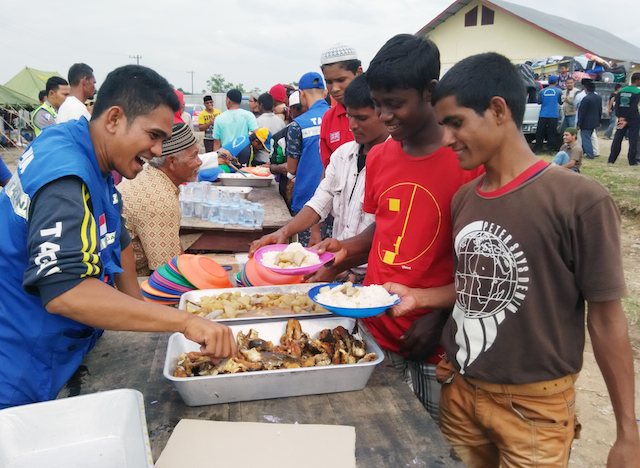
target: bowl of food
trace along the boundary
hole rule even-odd
[[[255,252],[254,257],[259,264],[276,273],[288,275],[303,275],[313,273],[320,269],[324,265],[334,259],[334,254],[327,252],[319,255],[317,250],[302,247],[300,243],[295,242],[291,244],[275,244],[262,247]]]
[[[346,317],[363,318],[376,316],[382,313],[389,308],[400,303],[401,301],[400,297],[394,294],[390,294],[380,285],[360,286],[347,282],[345,283],[333,283],[317,286],[309,290],[308,294],[310,299],[335,314]]]

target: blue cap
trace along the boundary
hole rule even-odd
[[[315,72],[310,72],[303,75],[299,81],[299,86],[298,86],[300,90],[314,89],[325,89],[324,82],[322,77],[319,73]]]
[[[555,75],[551,75],[550,77],[549,75],[548,82],[550,84],[554,84],[558,82],[558,77]]]

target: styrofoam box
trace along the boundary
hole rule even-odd
[[[251,174],[246,174],[247,177],[237,173],[221,173],[218,177],[222,185],[231,186],[263,187],[268,187],[274,179],[274,175],[264,176],[255,176]]]
[[[149,442],[142,393],[131,389],[120,389],[10,408],[0,411],[0,468],[29,468],[36,467],[59,468],[84,467],[99,468],[132,468],[153,467],[153,462]]]
[[[272,293],[281,294],[305,294],[314,287],[325,283],[305,283],[301,284],[251,287],[241,287],[217,289],[197,290],[190,291],[182,294],[178,308],[182,310],[186,310],[187,302],[197,303],[205,296],[217,296],[226,293],[234,293],[239,291],[244,295],[249,295],[260,294],[264,295]],[[286,318],[298,318],[310,316],[317,317],[333,316],[332,312],[327,312],[308,314],[304,313],[296,314],[292,312],[289,314],[283,312],[282,314],[269,316],[240,316],[235,318],[221,319],[214,319],[217,321],[226,323],[247,322],[266,320],[274,320]]]
[[[169,340],[163,373],[166,378],[172,381],[187,406],[195,406],[305,395],[332,393],[359,390],[364,388],[374,369],[384,358],[382,351],[363,325],[358,325],[359,334],[366,341],[366,350],[377,354],[378,358],[373,361],[359,364],[335,365],[290,369],[285,369],[181,378],[173,375],[179,354],[187,352],[199,351],[200,345],[187,339],[180,333],[173,334]],[[256,329],[262,339],[278,343],[286,330],[287,320],[247,322],[230,326],[234,336],[240,331],[246,334],[250,328]],[[298,317],[303,332],[314,338],[324,329],[342,326],[351,332],[356,324],[356,319],[341,317],[313,318]]]

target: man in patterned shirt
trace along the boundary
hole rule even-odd
[[[198,145],[190,125],[182,124],[173,124],[173,135],[163,143],[162,156],[153,158],[136,179],[124,180],[117,187],[123,197],[123,213],[131,239],[136,266],[137,276],[148,276],[154,270],[182,252],[179,234],[181,215],[178,186],[182,183],[196,180],[199,167],[202,163],[198,155]]]

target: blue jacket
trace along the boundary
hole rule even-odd
[[[113,275],[123,271],[120,266],[120,235],[121,225],[117,194],[111,175],[105,178],[100,171],[89,133],[88,123],[85,118],[54,126],[34,141],[21,157],[16,172],[0,195],[0,288],[2,295],[0,307],[0,408],[53,399],[76,370],[85,355],[95,344],[102,331],[61,316],[48,313],[39,297],[27,294],[23,289],[23,275],[29,265],[27,238],[31,200],[39,189],[50,182],[66,176],[78,176],[87,186],[92,204],[102,265],[101,280],[113,284]],[[43,269],[55,270],[55,236],[47,249],[37,260]]]
[[[562,91],[559,88],[550,86],[541,91],[538,99],[541,106],[539,117],[548,118],[559,118],[558,106],[561,102]]]
[[[314,103],[308,111],[293,120],[300,125],[302,132],[302,147],[301,156],[297,168],[292,200],[291,209],[296,212],[301,210],[304,206],[313,196],[321,180],[323,171],[323,165],[321,159],[319,143],[322,117],[329,107],[325,100],[321,99]]]

